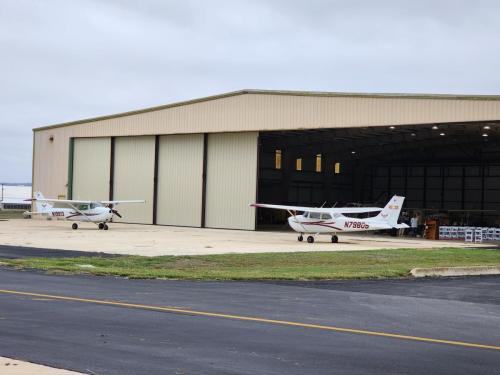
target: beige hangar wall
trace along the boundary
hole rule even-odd
[[[477,121],[500,120],[500,96],[420,95],[386,94],[313,93],[252,90],[235,92],[153,108],[97,118],[77,121],[34,129],[33,178],[33,189],[43,191],[45,195],[53,197],[66,193],[68,170],[68,145],[70,137],[98,137],[237,132],[285,130],[377,126]]]
[[[122,222],[152,224],[153,220],[154,169],[155,147],[155,136],[142,136],[138,137],[116,137],[114,143],[114,162],[113,185],[113,200],[146,200],[145,204],[139,203],[117,205],[117,209],[123,217],[122,220],[116,217],[112,220]]]
[[[206,200],[205,227],[218,228],[240,229],[255,230],[255,208],[249,207],[249,203],[255,202],[256,198],[257,170],[257,152],[258,132],[247,132],[245,133],[231,133],[209,134],[208,139],[207,163]]]
[[[110,162],[111,140],[108,136],[103,138],[79,138],[74,140],[73,163],[73,190],[72,199],[93,200],[103,200],[108,199],[109,195],[110,179]]]

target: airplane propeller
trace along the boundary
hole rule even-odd
[[[113,204],[109,204],[108,207],[109,208],[111,213],[119,217],[120,218],[122,218],[122,216],[117,210],[113,208]]]
[[[120,218],[122,218],[122,215],[116,210],[115,209],[111,209],[111,211],[112,213]]]

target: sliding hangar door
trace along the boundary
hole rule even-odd
[[[146,204],[124,204],[117,207],[123,218],[114,217],[114,221],[136,223],[255,230],[255,210],[247,205],[256,200],[257,172],[257,150],[258,132],[245,133],[191,134],[148,136],[88,138],[75,138],[73,142],[72,183],[69,190],[72,199],[119,200],[144,199]]]
[[[117,209],[123,217],[122,220],[115,216],[114,221],[133,223],[151,224],[153,220],[154,169],[155,151],[155,136],[142,136],[140,137],[117,137],[113,139],[114,147],[113,162],[112,189],[113,193],[112,200],[133,200],[142,199],[147,202],[144,204],[127,204],[119,205]]]
[[[102,200],[108,198],[110,189],[110,178],[111,138],[107,137],[101,138],[82,138],[74,139],[72,147],[73,161],[72,166],[70,165],[70,174],[72,170],[72,180],[68,194],[69,199],[82,200]]]

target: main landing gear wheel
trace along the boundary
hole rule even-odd
[[[99,222],[98,227],[100,230],[104,229],[104,223],[100,223]]]
[[[298,241],[301,242],[303,241],[303,235],[302,234],[298,236]]]
[[[313,243],[314,241],[314,237],[312,236],[308,236],[307,238],[307,242],[309,243]]]
[[[78,229],[78,224],[77,223],[73,223],[72,225],[72,229],[74,230]]]
[[[104,230],[108,230],[109,228],[107,224],[104,224],[103,228]]]
[[[333,243],[337,243],[338,241],[338,236],[334,235],[331,237],[331,242]]]

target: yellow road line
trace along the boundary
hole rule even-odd
[[[278,325],[317,329],[331,331],[366,335],[383,337],[422,342],[444,344],[472,348],[500,350],[500,346],[473,343],[458,341],[438,339],[423,337],[365,330],[312,324],[298,322],[269,319],[257,317],[235,315],[229,314],[217,313],[170,307],[137,304],[115,301],[91,299],[54,295],[0,289],[0,293],[7,294],[46,298],[65,301],[80,302],[104,305],[155,311],[175,313],[198,316],[203,316],[236,320],[258,322]]]

